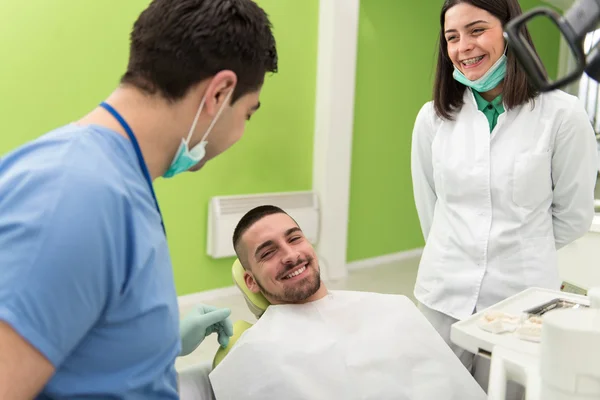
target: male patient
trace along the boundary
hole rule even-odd
[[[233,240],[236,253],[245,270],[245,283],[253,293],[262,293],[271,304],[253,327],[244,332],[229,353],[211,373],[210,379],[217,400],[234,399],[339,399],[450,400],[485,399],[485,394],[447,345],[406,296],[346,291],[329,291],[321,280],[318,257],[296,222],[281,209],[273,206],[260,206],[248,212],[236,227]]]

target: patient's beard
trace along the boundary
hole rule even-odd
[[[286,285],[283,289],[283,293],[276,294],[268,291],[264,287],[255,277],[255,281],[263,294],[268,300],[282,304],[287,304],[300,303],[308,299],[318,291],[321,285],[320,274],[320,268],[317,267],[314,272],[295,285]],[[308,268],[314,269],[313,265],[311,260]]]

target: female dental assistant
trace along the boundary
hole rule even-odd
[[[594,216],[594,188],[597,174],[595,136],[587,115],[577,98],[560,91],[538,94],[503,39],[503,24],[522,13],[517,0],[445,0],[440,17],[441,28],[434,100],[425,104],[418,114],[413,131],[411,163],[415,202],[426,243],[420,264],[414,293],[422,311],[467,367],[471,367],[473,357],[450,342],[450,328],[452,324],[532,286],[558,290],[560,286],[556,251],[586,233]]]

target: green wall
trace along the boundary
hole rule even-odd
[[[411,8],[399,0],[361,0],[360,15],[348,246],[348,262],[423,246],[423,242],[413,202],[410,174],[410,137],[415,116],[422,104],[430,99],[438,26],[439,0],[424,1]],[[207,208],[210,197],[218,195],[304,190],[311,188],[318,17],[318,0],[256,0],[269,14],[273,23],[280,56],[280,72],[267,78],[261,99],[263,107],[252,119],[242,140],[230,150],[208,164],[197,174],[185,174],[169,181],[157,180],[156,187],[168,233],[179,295],[231,285],[230,271],[231,259],[214,260],[206,255]],[[136,17],[147,4],[148,0],[117,1],[34,0],[28,2],[10,1],[0,2],[0,50],[3,56],[0,65],[0,105],[2,120],[0,155],[53,128],[78,118],[95,106],[113,90],[127,63],[129,32]],[[544,24],[535,24],[533,31],[534,39],[544,60],[557,59],[557,34]],[[537,0],[521,1],[525,10],[539,4]]]
[[[410,148],[413,124],[420,107],[431,99],[439,26],[439,14],[443,0],[428,0],[409,7],[406,2],[395,0],[361,0],[360,10],[353,146],[351,176],[349,224],[347,259],[351,261],[383,255],[420,247],[424,244],[413,199],[410,169]],[[558,63],[558,32],[546,23],[534,23],[531,34],[543,60],[555,62],[549,72],[554,77]],[[538,0],[522,0],[523,10],[542,5]]]
[[[312,160],[317,48],[318,0],[285,1],[279,0],[256,0],[271,16],[280,56],[279,73],[267,78],[261,98],[262,107],[247,126],[246,134],[238,144],[194,174],[186,174],[170,180],[157,180],[156,188],[165,220],[174,267],[177,290],[180,295],[231,285],[230,259],[214,260],[206,255],[206,227],[208,202],[211,196],[267,192],[310,190],[312,183]],[[0,1],[0,51],[2,58],[0,65],[0,107],[2,118],[2,133],[0,137],[0,155],[5,153],[53,128],[77,119],[94,107],[114,89],[127,63],[129,33],[135,19],[147,4],[148,0],[106,1],[55,0]]]

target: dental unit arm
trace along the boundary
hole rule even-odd
[[[542,7],[533,9],[510,21],[504,28],[504,36],[518,60],[534,84],[540,91],[545,92],[562,87],[579,79],[584,72],[595,81],[600,81],[600,42],[596,43],[586,55],[584,51],[584,42],[587,34],[595,29],[600,22],[600,0],[577,0],[569,10],[563,16],[549,8]],[[522,29],[529,21],[537,17],[547,17],[557,26],[575,58],[576,66],[567,76],[552,82],[548,77],[542,62],[528,43]]]

